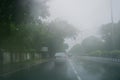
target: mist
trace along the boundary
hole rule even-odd
[[[120,80],[120,22],[120,0],[0,0],[0,80]]]
[[[100,26],[104,24],[111,23],[111,10],[110,6],[111,8],[110,0],[51,0],[48,4],[50,8],[49,9],[51,16],[50,18],[52,19],[59,18],[67,21],[81,31],[81,32],[74,42],[73,40],[67,40],[66,42],[72,45],[73,44],[77,43],[83,40],[83,38],[85,38],[89,36],[94,35],[99,37],[99,30]],[[120,18],[120,14],[119,16],[120,10],[118,9],[120,1],[118,0],[114,0],[116,1],[112,1],[113,17],[114,22],[118,22]]]

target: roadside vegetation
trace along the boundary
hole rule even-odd
[[[29,60],[39,59],[49,57],[53,57],[56,52],[65,51],[68,47],[68,45],[64,43],[64,39],[66,38],[70,38],[74,37],[77,33],[77,29],[76,29],[70,24],[65,21],[56,19],[57,20],[47,21],[46,21],[49,16],[50,16],[49,12],[49,8],[47,4],[48,0],[2,0],[4,1],[0,1],[0,64],[13,63],[19,62],[23,62]],[[47,47],[46,52],[42,51],[43,46],[44,47]]]
[[[88,37],[83,40],[81,44],[76,44],[70,51],[70,53],[75,53],[77,55],[87,55],[92,56],[107,57],[116,58],[120,58],[120,41],[119,43],[120,39],[120,30],[119,32],[120,28],[120,22],[116,23],[112,24],[112,23],[102,25],[100,31],[99,30],[100,34],[101,37],[91,36]]]

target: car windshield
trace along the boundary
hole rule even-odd
[[[120,80],[120,0],[0,0],[0,80]]]

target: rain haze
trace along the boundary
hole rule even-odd
[[[0,80],[120,80],[120,0],[0,0]]]
[[[100,26],[103,24],[110,23],[111,21],[111,6],[110,1],[112,0],[51,0],[50,4],[49,2],[50,9],[49,9],[51,16],[52,19],[59,18],[67,21],[71,24],[73,25],[81,31],[81,33],[77,38],[75,41],[71,40],[67,40],[66,43],[67,41],[70,45],[74,45],[74,44],[81,41],[82,39],[81,40],[81,35],[82,33],[82,38],[92,35],[98,35],[99,33],[98,31]],[[117,22],[120,18],[120,10],[119,8],[120,0],[113,0],[112,3],[112,8],[113,18],[114,22]]]

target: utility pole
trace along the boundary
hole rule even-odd
[[[114,50],[115,49],[115,45],[114,38],[114,26],[113,13],[113,9],[112,0],[110,0],[110,5],[111,17],[111,24],[112,22],[111,29],[111,34],[112,38],[111,36],[112,40],[111,38],[112,42],[112,46]]]
[[[113,9],[112,0],[110,0],[110,4],[111,14],[111,22],[114,23],[113,18]]]

